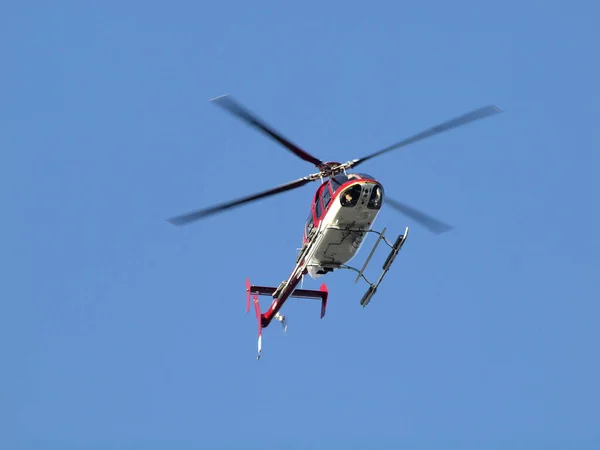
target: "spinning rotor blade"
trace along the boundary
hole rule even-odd
[[[439,234],[451,230],[453,227],[430,216],[414,208],[390,198],[386,197],[384,202],[398,211],[411,218],[425,227],[435,234]]]
[[[499,108],[493,105],[480,108],[435,126],[415,135],[369,155],[359,159],[350,165],[350,167],[354,167],[361,163],[380,155],[418,141],[466,124],[476,120],[484,118],[501,112]]]
[[[312,181],[309,177],[305,177],[256,194],[236,200],[200,210],[195,211],[168,219],[168,222],[175,225],[183,225],[216,213],[247,203],[263,198],[271,196],[300,187]]]
[[[281,144],[297,156],[306,161],[312,163],[317,167],[322,164],[322,161],[306,152],[291,142],[269,127],[263,122],[258,119],[255,114],[252,113],[243,107],[238,103],[229,95],[224,95],[211,100],[226,110],[244,121],[248,124],[262,131]]]

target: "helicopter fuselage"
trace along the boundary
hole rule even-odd
[[[305,223],[303,238],[303,249],[306,248],[304,259],[307,273],[313,278],[317,278],[333,270],[338,266],[347,263],[355,257],[362,245],[364,238],[376,219],[383,203],[384,186],[372,177],[366,174],[339,174],[321,185],[315,194],[308,219]]]
[[[283,281],[273,294],[274,299],[269,309],[260,316],[261,327],[266,327],[277,314],[287,299],[291,296],[305,274],[316,279],[344,265],[356,256],[362,245],[365,236],[371,228],[381,209],[384,194],[383,185],[367,174],[341,174],[332,177],[318,188],[313,199],[309,216],[305,223],[303,238],[303,245],[297,257],[295,266],[288,279]]]
[[[370,286],[360,302],[363,307],[369,303],[407,237],[408,226],[392,245],[384,238],[385,228],[380,232],[372,229],[383,203],[384,192],[381,183],[365,173],[346,174],[348,171],[367,161],[421,140],[500,112],[498,107],[491,105],[477,109],[439,124],[370,154],[341,163],[337,162],[325,162],[294,144],[227,94],[211,100],[247,124],[267,135],[297,157],[315,166],[317,172],[261,192],[209,207],[193,211],[172,218],[168,221],[175,225],[183,225],[226,210],[301,187],[311,182],[322,181],[314,196],[309,216],[304,225],[302,246],[291,274],[277,288],[273,287],[252,285],[248,279],[246,287],[247,297],[246,312],[250,307],[250,301],[253,297],[258,326],[258,358],[261,350],[262,329],[275,319],[285,323],[285,317],[278,312],[289,297],[321,299],[321,319],[325,314],[328,292],[324,283],[318,291],[295,289],[307,273],[314,279],[340,268],[353,269],[346,265],[359,251],[368,232],[375,232],[379,237],[361,269],[356,269],[359,278],[363,277]],[[386,202],[396,210],[412,218],[436,233],[451,230],[448,225],[389,197]],[[392,249],[382,267],[382,273],[376,282],[372,283],[362,274],[378,245],[383,240]],[[268,310],[262,314],[257,295],[270,295],[273,300]]]

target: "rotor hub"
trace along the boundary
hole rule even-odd
[[[318,165],[317,168],[318,168],[320,172],[322,177],[329,177],[334,176],[344,170],[340,168],[341,164],[338,162],[325,162],[323,163]]]

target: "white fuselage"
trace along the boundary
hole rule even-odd
[[[381,209],[370,209],[367,205],[373,189],[379,184],[368,181],[361,181],[354,184],[361,188],[359,201],[353,206],[347,207],[341,205],[340,196],[334,198],[326,214],[314,229],[309,240],[305,258],[308,274],[313,278],[317,278],[327,273],[326,268],[332,268],[347,263],[356,256],[362,245],[365,236],[372,226]]]

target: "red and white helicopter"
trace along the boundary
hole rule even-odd
[[[324,162],[308,153],[285,138],[229,96],[225,95],[211,100],[226,110],[277,141],[298,157],[316,166],[317,172],[277,187],[250,196],[171,218],[169,222],[175,225],[182,225],[228,209],[297,188],[314,181],[322,181],[312,200],[309,214],[304,226],[302,245],[291,274],[277,288],[253,285],[246,279],[246,313],[250,308],[250,301],[252,296],[258,323],[258,359],[260,359],[262,344],[262,329],[267,327],[273,319],[279,320],[287,331],[286,319],[279,311],[289,297],[321,299],[321,318],[325,316],[328,294],[327,286],[323,283],[319,290],[296,289],[306,273],[314,279],[338,269],[349,269],[358,272],[357,282],[361,277],[370,285],[359,303],[364,307],[368,304],[407,238],[408,228],[392,243],[385,238],[386,227],[380,232],[371,228],[384,202],[437,234],[449,230],[450,226],[411,207],[385,196],[382,184],[366,173],[348,173],[349,170],[371,159],[420,140],[502,111],[493,105],[480,108],[445,122],[364,157],[343,163],[333,162]],[[382,268],[382,273],[374,284],[364,276],[364,270],[382,240],[392,249]],[[356,256],[362,245],[364,237],[370,232],[378,234],[378,238],[360,271],[346,264]],[[261,314],[258,295],[272,296],[273,300],[267,311]]]

